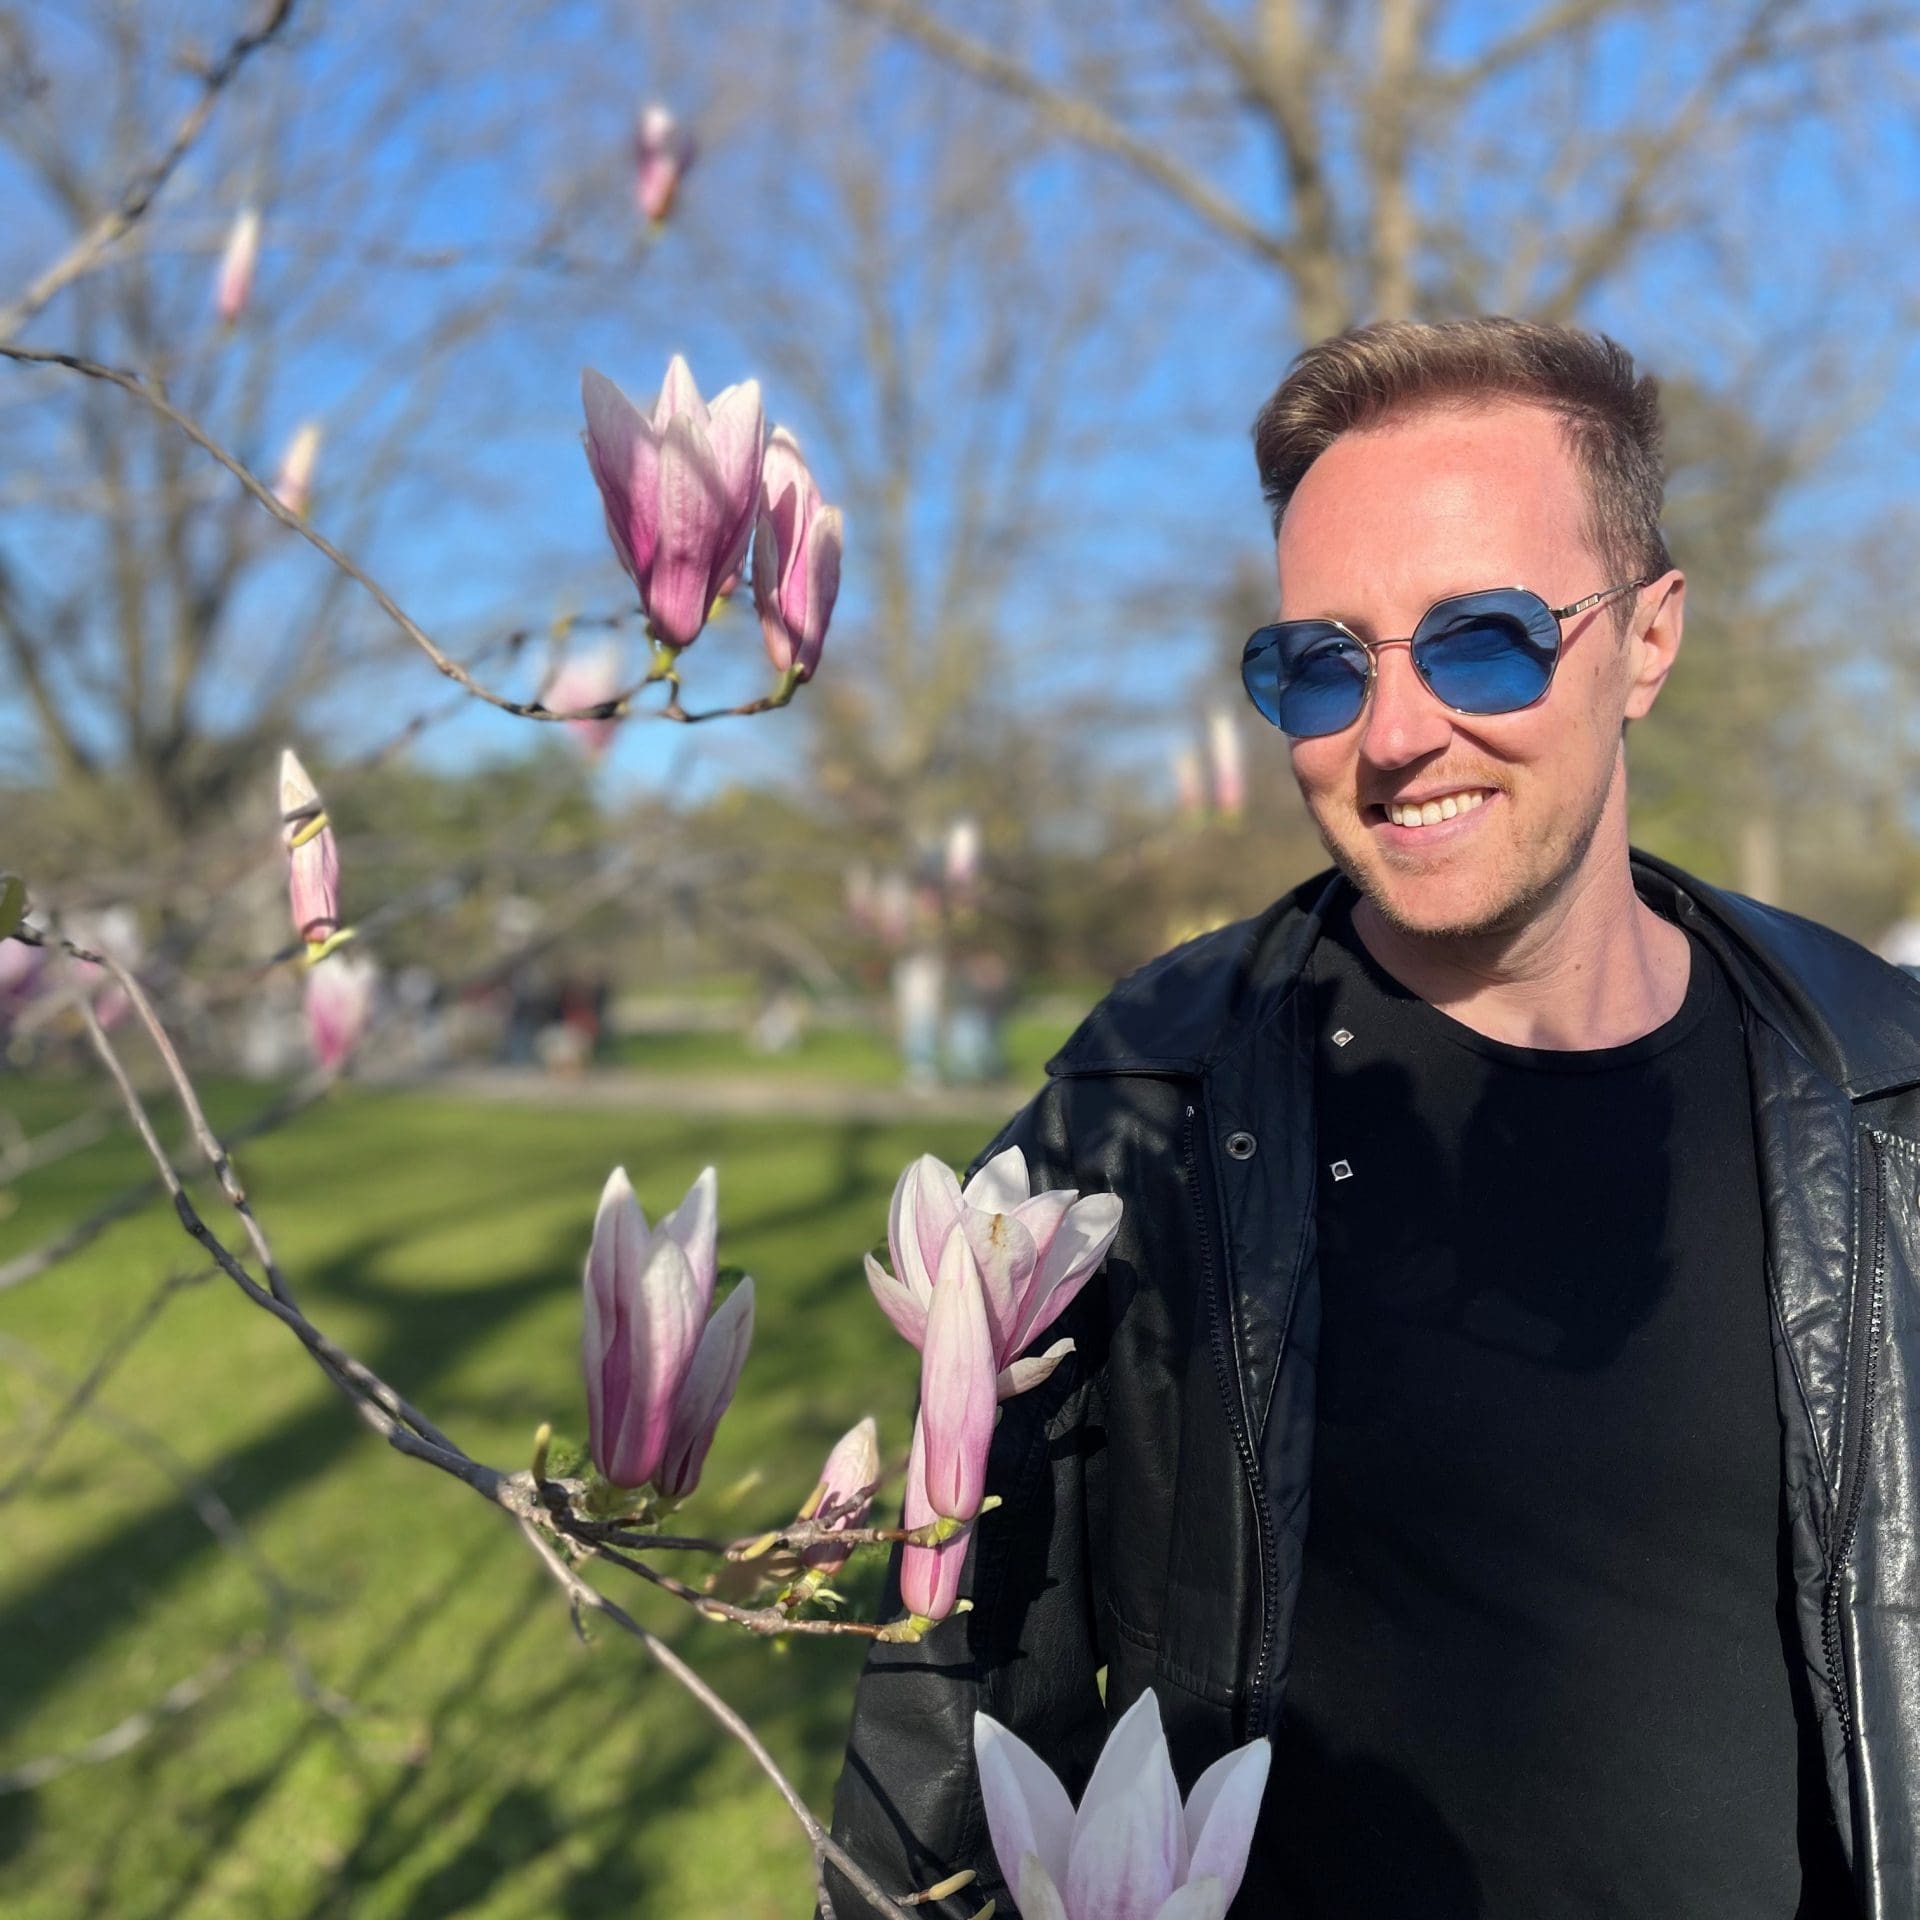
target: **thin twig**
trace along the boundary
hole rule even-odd
[[[913,1920],[908,1910],[895,1901],[846,1853],[819,1822],[748,1723],[661,1639],[578,1575],[564,1560],[529,1515],[521,1517],[521,1529],[578,1611],[594,1611],[640,1641],[650,1655],[730,1733],[740,1741],[775,1786],[807,1834],[816,1860],[829,1860],[877,1912],[901,1920]]]
[[[0,312],[0,340],[11,338],[65,286],[85,273],[139,222],[205,128],[220,97],[248,60],[283,31],[298,0],[274,0],[260,25],[237,37],[202,74],[200,94],[179,124],[168,146],[133,177],[114,208],[100,218],[69,250],[43,271],[11,307]]]
[[[0,357],[22,363],[60,367],[115,386],[141,400],[227,470],[269,515],[305,540],[365,591],[411,643],[424,652],[439,672],[488,705],[519,718],[550,722],[596,719],[651,718],[691,724],[774,711],[789,703],[774,693],[728,707],[691,711],[681,707],[678,688],[659,667],[608,700],[577,709],[553,710],[540,701],[521,701],[491,690],[442,649],[371,575],[277,497],[270,486],[141,375],[73,354],[0,342]],[[669,682],[669,703],[660,708],[635,708],[632,703],[648,686]]]

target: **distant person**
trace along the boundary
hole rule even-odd
[[[1243,675],[1335,863],[1252,918],[1176,948],[1113,990],[1053,1061],[1049,1083],[992,1145],[1021,1147],[1040,1185],[1118,1192],[1126,1215],[1104,1271],[1052,1329],[1077,1349],[1044,1386],[1001,1406],[987,1487],[1006,1501],[974,1528],[963,1590],[973,1602],[914,1646],[876,1646],[862,1681],[835,1813],[839,1837],[896,1889],[977,1868],[978,1882],[925,1910],[956,1920],[1009,1895],[987,1843],[970,1742],[976,1708],[1013,1729],[1079,1794],[1110,1723],[1153,1687],[1183,1782],[1250,1735],[1277,1749],[1239,1920],[1914,1920],[1920,1892],[1920,986],[1837,933],[1698,881],[1628,847],[1628,727],[1651,712],[1681,649],[1685,583],[1664,546],[1658,391],[1613,341],[1567,328],[1485,319],[1361,328],[1303,352],[1258,418],[1255,450],[1276,529],[1280,616],[1247,641]]]

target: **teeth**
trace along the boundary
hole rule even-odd
[[[1430,826],[1478,808],[1489,796],[1487,790],[1467,790],[1417,804],[1386,803],[1385,810],[1391,822],[1404,827]]]

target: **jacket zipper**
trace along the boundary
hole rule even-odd
[[[1277,1611],[1274,1566],[1275,1553],[1264,1478],[1252,1441],[1239,1382],[1237,1359],[1229,1360],[1231,1348],[1223,1321],[1224,1298],[1215,1270],[1208,1212],[1199,1179],[1196,1108],[1190,1103],[1185,1108],[1184,1155],[1189,1187],[1195,1208],[1204,1284],[1209,1305],[1212,1350],[1216,1375],[1253,1499],[1260,1562],[1262,1615],[1260,1645],[1250,1691],[1248,1731],[1253,1738],[1265,1732],[1265,1699]]]
[[[1873,1259],[1869,1275],[1864,1370],[1860,1391],[1851,1397],[1842,1445],[1839,1485],[1846,1495],[1830,1560],[1823,1618],[1823,1639],[1829,1678],[1847,1744],[1852,1745],[1854,1727],[1841,1650],[1840,1610],[1841,1578],[1851,1553],[1864,1487],[1864,1447],[1877,1386],[1877,1355],[1882,1320],[1886,1234],[1883,1199],[1885,1171],[1883,1145],[1874,1138],[1868,1193],[1874,1225]],[[1858,1278],[1856,1274],[1852,1325],[1859,1327]]]

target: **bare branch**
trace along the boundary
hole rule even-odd
[[[550,722],[634,717],[667,719],[687,724],[772,711],[786,705],[789,697],[774,693],[727,708],[688,711],[681,705],[676,674],[671,664],[657,666],[645,678],[606,701],[585,708],[554,712],[538,701],[524,702],[493,692],[438,646],[379,583],[304,519],[284,506],[265,482],[139,374],[67,353],[0,343],[0,357],[22,363],[57,366],[116,387],[138,398],[225,468],[268,513],[315,548],[337,568],[363,588],[400,631],[431,660],[436,669],[475,698],[516,717]],[[646,687],[664,680],[671,686],[669,703],[659,709],[635,709],[631,703]]]
[[[64,287],[89,270],[138,223],[204,130],[220,97],[252,55],[271,42],[287,24],[298,0],[270,0],[269,10],[259,26],[236,38],[202,76],[200,94],[180,123],[167,147],[132,178],[115,207],[100,219],[68,251],[44,270],[12,306],[0,311],[0,340],[10,339]]]
[[[963,72],[1033,108],[1045,124],[1086,148],[1113,156],[1221,234],[1282,269],[1291,269],[1295,253],[1289,242],[1252,219],[1205,180],[1160,147],[1136,135],[1095,104],[1060,90],[996,49],[951,28],[908,0],[839,0],[848,9],[882,21]]]

